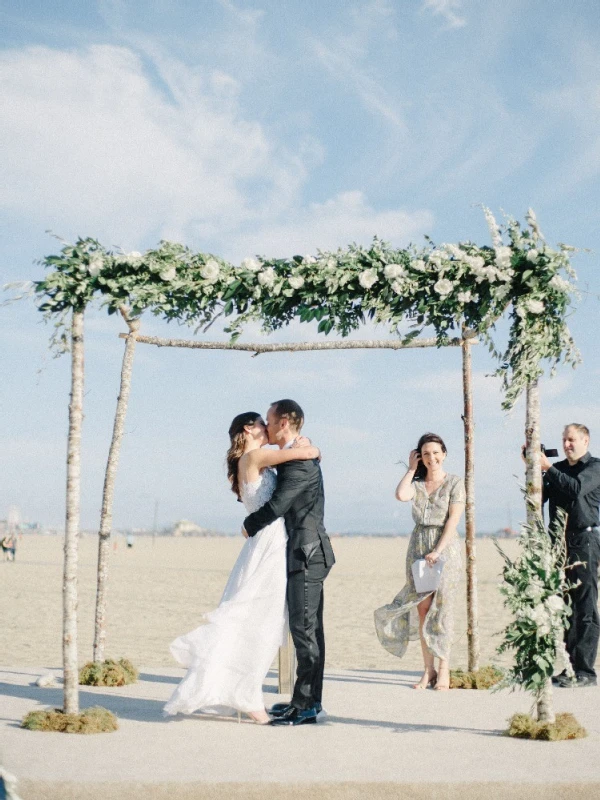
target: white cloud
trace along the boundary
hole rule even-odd
[[[323,250],[336,249],[353,241],[368,244],[376,234],[388,241],[405,244],[420,237],[432,228],[434,215],[428,210],[407,211],[402,209],[377,211],[370,205],[362,191],[350,191],[341,193],[322,203],[313,203],[304,208],[297,208],[285,222],[267,223],[251,233],[237,238],[238,258],[257,253],[262,254],[268,247],[268,253],[273,256],[294,254],[314,253],[318,247]]]
[[[293,151],[272,138],[262,125],[240,112],[241,84],[225,72],[192,69],[158,52],[147,53],[160,77],[162,90],[150,80],[140,57],[128,47],[95,46],[79,51],[64,51],[41,47],[7,51],[0,55],[0,79],[4,113],[0,121],[0,149],[3,154],[3,186],[0,190],[0,206],[65,235],[95,235],[109,245],[137,246],[141,240],[167,238],[193,241],[224,240],[239,258],[251,253],[285,254],[346,245],[349,241],[369,241],[376,233],[387,239],[407,241],[431,229],[431,212],[396,209],[376,211],[361,191],[346,191],[328,200],[303,207],[298,198],[312,168],[324,159],[320,143],[306,135]]]
[[[39,219],[46,226],[112,236],[110,243],[134,243],[146,234],[183,236],[192,229],[207,236],[286,206],[306,177],[305,153],[290,152],[270,139],[260,124],[239,113],[236,81],[221,72],[199,72],[172,60],[154,64],[167,91],[160,91],[149,81],[140,58],[126,47],[95,46],[82,51],[62,51],[39,47],[4,52],[0,58],[0,79],[4,112],[0,121],[0,149],[3,154],[3,186],[0,203],[5,209]]]
[[[423,0],[423,9],[431,11],[434,15],[443,17],[446,21],[448,28],[454,29],[466,26],[466,19],[458,14],[462,6],[461,0]]]

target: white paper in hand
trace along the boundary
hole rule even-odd
[[[440,581],[444,563],[441,558],[430,567],[424,559],[415,560],[412,565],[412,573],[416,591],[420,593],[437,590]]]

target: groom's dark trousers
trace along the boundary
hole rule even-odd
[[[322,701],[323,674],[325,658],[325,644],[323,626],[323,583],[335,561],[330,541],[324,526],[324,496],[322,476],[318,460],[286,462],[278,467],[277,486],[269,502],[245,519],[244,528],[251,537],[279,517],[284,517],[288,536],[287,553],[287,569],[288,573],[287,596],[290,629],[296,650],[297,662],[297,677],[292,698],[292,705],[299,709],[306,709]]]

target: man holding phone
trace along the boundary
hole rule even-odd
[[[600,496],[600,460],[589,453],[590,432],[586,426],[578,423],[573,423],[566,426],[563,432],[563,448],[566,456],[565,460],[552,464],[545,453],[541,453],[540,460],[543,473],[543,499],[549,501],[550,519],[555,518],[557,507],[567,512],[566,533],[567,564],[572,565],[566,574],[571,583],[579,585],[570,590],[572,613],[565,634],[565,644],[575,675],[577,687],[597,686],[595,664],[600,633],[600,617],[598,611],[598,568],[600,561],[600,527],[599,518]],[[574,685],[564,672],[551,679],[556,685],[566,687]]]

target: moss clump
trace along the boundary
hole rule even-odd
[[[583,738],[588,735],[586,730],[581,726],[573,715],[569,713],[558,714],[554,723],[543,722],[533,719],[529,714],[517,713],[512,716],[509,721],[509,727],[505,734],[512,737],[548,741],[560,741]]]
[[[450,688],[465,689],[488,689],[500,682],[503,677],[503,672],[499,669],[493,666],[486,666],[475,671],[451,670],[450,677]]]
[[[103,707],[91,707],[78,714],[66,714],[60,709],[44,711],[32,711],[23,719],[22,727],[29,730],[87,734],[116,731],[118,727],[117,719],[115,715]]]
[[[128,685],[136,682],[139,674],[137,670],[129,660],[122,658],[118,661],[109,658],[102,662],[88,662],[81,669],[79,673],[79,684],[83,685],[102,686],[108,687]]]

